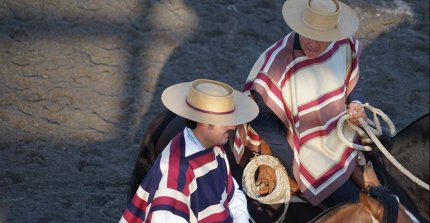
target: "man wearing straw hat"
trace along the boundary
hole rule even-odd
[[[236,162],[244,161],[245,146],[252,150],[258,150],[258,144],[245,139],[261,137],[270,146],[272,154],[280,160],[297,183],[303,197],[313,205],[333,206],[344,201],[354,201],[358,199],[359,188],[349,179],[356,165],[357,151],[342,144],[336,133],[336,122],[347,110],[353,123],[358,123],[359,118],[367,118],[360,104],[364,99],[361,93],[359,74],[359,58],[361,51],[361,45],[357,40],[351,37],[357,30],[359,23],[356,13],[348,6],[337,0],[288,0],[283,4],[282,13],[285,21],[293,31],[275,43],[261,54],[250,72],[243,91],[254,98],[260,109],[259,116],[247,125],[238,128],[235,147]],[[346,134],[350,140],[355,138],[354,132],[346,128]],[[250,137],[240,137],[246,133]],[[266,172],[261,169],[260,173]]]
[[[186,128],[176,136],[172,140],[162,152],[148,173],[142,181],[136,193],[123,213],[120,222],[171,222],[175,223],[200,222],[223,222],[248,223],[249,216],[247,208],[245,195],[239,190],[238,185],[231,175],[230,168],[225,151],[222,147],[228,140],[229,132],[236,129],[236,125],[242,124],[250,121],[258,115],[258,108],[255,102],[244,94],[235,90],[228,85],[217,81],[203,79],[199,79],[192,82],[179,83],[164,90],[161,100],[169,110],[186,119]]]

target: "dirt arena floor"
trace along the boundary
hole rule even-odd
[[[174,83],[202,78],[218,79],[240,90],[251,67],[261,52],[290,31],[280,14],[283,1],[277,0],[158,0],[41,0],[37,1],[3,0],[0,4],[0,222],[118,222],[126,203],[127,185],[138,151],[140,141],[148,124],[157,112],[163,109],[160,99],[161,91]],[[356,36],[364,46],[360,64],[363,87],[369,103],[385,112],[399,130],[429,111],[429,0],[343,0],[358,12],[361,24]]]

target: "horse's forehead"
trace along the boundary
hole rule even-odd
[[[368,162],[364,167],[363,177],[364,179],[365,188],[367,188],[370,186],[372,187],[381,186],[381,184],[377,177],[377,176],[374,170],[371,162]]]

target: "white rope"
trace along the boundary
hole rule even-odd
[[[429,188],[429,184],[426,183],[414,175],[409,171],[394,158],[387,150],[378,139],[374,134],[370,134],[368,129],[369,127],[366,122],[362,119],[360,117],[359,121],[360,123],[380,150],[394,166],[398,168],[400,172],[401,172],[408,177],[414,182],[416,183],[427,190],[430,190]]]
[[[284,210],[280,218],[274,223],[280,223],[284,221],[286,213],[288,208],[290,197],[290,188],[289,184],[288,175],[284,167],[277,158],[270,155],[258,155],[253,158],[250,161],[246,166],[243,173],[242,182],[243,189],[246,194],[250,197],[262,203],[267,204],[277,204],[284,203]],[[274,169],[276,177],[276,184],[274,190],[269,194],[265,196],[261,196],[255,181],[255,174],[260,165],[266,165]],[[252,218],[250,219],[255,222]]]
[[[366,103],[362,106],[369,109],[373,112],[374,118],[374,122],[369,122],[374,124],[377,129],[372,129],[367,122],[360,118],[359,121],[361,125],[365,131],[375,144],[380,150],[395,167],[399,169],[399,171],[405,175],[409,178],[414,182],[429,191],[429,185],[414,175],[409,171],[394,158],[382,144],[377,137],[382,134],[382,129],[381,129],[379,120],[376,115],[380,115],[389,126],[391,136],[395,136],[395,130],[394,125],[388,117],[382,111],[371,106]],[[373,149],[369,146],[364,146],[353,143],[346,139],[342,131],[345,121],[350,118],[346,112],[339,120],[337,126],[337,131],[338,135],[343,142],[350,147],[357,150],[369,151]],[[353,127],[354,130],[358,129],[360,127]]]
[[[353,143],[346,138],[343,133],[343,128],[345,122],[355,131],[362,137],[367,134],[368,135],[370,134],[378,136],[382,135],[382,130],[378,115],[382,117],[385,122],[388,126],[390,131],[390,135],[393,136],[395,135],[396,131],[395,127],[393,123],[386,114],[379,109],[372,107],[367,103],[361,105],[361,106],[370,110],[373,114],[373,121],[368,118],[366,125],[368,128],[366,132],[359,127],[355,125],[349,121],[349,116],[345,110],[344,114],[339,119],[337,125],[337,133],[342,142],[346,145],[354,149],[362,151],[371,151],[373,147],[369,146],[365,146]],[[373,128],[369,126],[375,127]]]
[[[342,129],[343,131],[344,123],[349,119],[349,115],[346,113],[340,117],[337,124],[337,133],[341,141],[347,146],[360,151],[371,151],[372,149],[373,148],[369,146],[365,146],[357,144],[356,144],[348,140],[344,135]],[[360,131],[363,131],[356,126],[351,124],[350,125],[353,130],[357,131],[360,135],[362,135]]]

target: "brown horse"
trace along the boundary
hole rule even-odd
[[[173,137],[183,130],[185,126],[184,119],[167,110],[158,114],[149,125],[143,139],[135,167],[133,171],[130,183],[129,198],[133,196],[142,180],[158,155]],[[389,138],[384,141],[388,148],[392,147],[396,148],[403,145],[399,140],[405,141],[409,142],[408,147],[403,147],[402,151],[421,151],[427,155],[427,164],[424,164],[426,169],[420,169],[418,172],[426,177],[428,183],[428,113],[425,117],[418,120],[403,130],[393,138]],[[425,198],[417,198],[408,194],[396,181],[396,176],[392,177],[379,153],[374,153],[369,155],[373,158],[372,162],[376,163],[378,177],[383,180],[384,185],[388,184],[391,190],[400,197],[400,201],[418,218],[420,222],[429,222],[420,215],[423,213],[428,215],[428,191],[423,194]],[[322,210],[307,203],[289,204],[287,215],[284,222],[307,222],[320,214]],[[361,195],[359,203],[344,204],[342,210],[354,209],[355,210],[361,210],[369,216],[369,210],[384,210],[383,204],[376,199],[366,195]],[[238,180],[239,185],[241,185],[241,180],[242,168],[235,164],[235,162],[228,143],[224,146],[228,155],[233,176]],[[276,210],[273,210],[268,207],[262,207],[268,209],[262,210],[258,210],[262,213],[272,213],[277,216]],[[424,145],[422,140],[415,140],[415,134],[424,137]],[[251,200],[247,203],[251,209],[256,202]],[[376,218],[380,218],[381,215],[377,213],[371,213]],[[424,203],[427,199],[427,206],[418,203]],[[424,206],[426,209],[421,208],[417,210],[417,206],[419,207]],[[427,175],[421,173],[427,171]],[[328,216],[329,212],[324,212]],[[350,217],[347,222],[350,222]]]
[[[377,177],[370,162],[364,166],[363,175],[364,185],[367,190],[360,193],[360,200],[355,203],[347,203],[339,205],[324,212],[310,222],[317,223],[327,223],[350,222],[370,223],[375,222],[387,222],[408,223],[419,222],[415,217],[410,215],[406,208],[398,203],[397,197],[390,193],[388,189],[383,187],[382,186]]]

